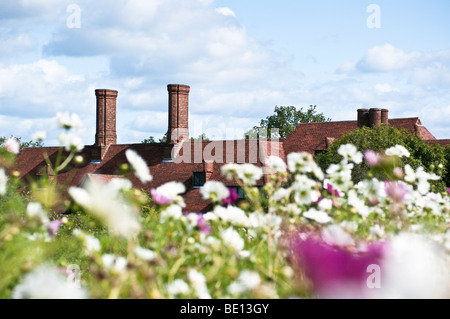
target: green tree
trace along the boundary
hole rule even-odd
[[[189,140],[194,141],[210,141],[210,139],[205,135],[207,134],[203,133],[196,138],[191,137],[191,139]]]
[[[445,183],[447,187],[450,187],[450,145],[447,145],[444,149],[445,157],[447,162],[445,168],[445,174],[443,177]]]
[[[245,138],[254,137],[278,137],[282,138],[286,137],[291,133],[292,133],[298,123],[324,122],[332,120],[326,117],[321,113],[317,113],[316,109],[316,105],[310,105],[308,109],[304,112],[303,108],[298,109],[294,106],[275,106],[274,114],[265,118],[267,119],[261,119],[259,126],[255,126],[245,133]],[[274,130],[278,128],[278,133]]]
[[[16,137],[12,136],[9,138],[13,138],[17,140],[20,146],[20,150],[21,150],[26,147],[42,147],[44,146],[42,141],[36,141],[32,140],[28,141],[22,141],[21,137]],[[3,147],[5,142],[8,138],[3,136],[4,137],[0,137],[0,147]]]
[[[167,139],[167,132],[162,138],[157,141],[159,142],[157,142],[153,136],[148,137],[150,138],[145,139],[142,141],[140,142],[144,144],[154,143],[166,143]]]
[[[330,164],[339,162],[343,158],[336,152],[341,145],[350,143],[356,146],[359,151],[363,153],[368,150],[381,151],[398,144],[404,146],[410,153],[410,158],[402,158],[402,162],[403,166],[407,164],[414,168],[421,166],[425,168],[425,171],[439,173],[444,177],[446,173],[447,160],[445,156],[445,149],[438,144],[434,145],[428,144],[416,134],[409,134],[406,129],[400,130],[392,126],[384,124],[375,128],[363,127],[347,133],[340,139],[333,142],[330,148],[323,152],[315,155],[315,159],[322,169],[326,169]],[[365,177],[369,170],[368,163],[364,162],[355,166],[352,177],[354,182],[358,182]],[[438,191],[444,190],[445,177],[439,181],[433,183]],[[383,179],[386,177],[380,172],[377,178]],[[443,169],[439,169],[440,163]]]

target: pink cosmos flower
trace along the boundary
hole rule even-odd
[[[388,197],[392,199],[395,203],[403,203],[407,192],[407,190],[404,184],[394,181],[385,181],[385,190]]]
[[[60,228],[62,224],[62,220],[56,220],[49,222],[47,225],[47,230],[50,236],[52,237],[56,237],[59,229]]]
[[[447,187],[447,192],[450,196],[450,187],[448,189]]]
[[[386,250],[384,244],[370,244],[362,251],[355,251],[348,248],[327,244],[322,239],[311,236],[301,237],[297,234],[292,238],[290,243],[291,251],[291,260],[298,266],[302,268],[307,276],[313,282],[313,288],[318,295],[325,298],[330,297],[334,298],[345,297],[338,294],[346,289],[351,289],[351,294],[355,296],[363,296],[367,288],[367,280],[368,274],[367,270],[370,265],[380,265]]]
[[[197,222],[197,226],[201,232],[205,234],[206,235],[210,235],[211,233],[211,229],[209,225],[205,219],[204,218],[202,214],[199,214],[198,217]]]
[[[228,188],[229,192],[229,196],[225,198],[222,199],[222,201],[225,205],[226,206],[232,205],[233,204],[239,199],[239,195],[237,194],[233,188]]]
[[[18,154],[20,150],[20,145],[18,141],[14,138],[9,138],[5,141],[4,145],[6,150],[11,153],[16,154]]]
[[[152,197],[158,205],[166,205],[171,203],[172,201],[172,200],[158,193],[156,189],[152,187],[151,192]]]
[[[338,190],[333,188],[331,184],[327,184],[327,189],[328,193],[338,198],[340,198],[340,195]]]
[[[364,157],[369,166],[371,166],[371,167],[379,165],[381,157],[380,156],[380,155],[372,150],[368,150],[364,153]]]

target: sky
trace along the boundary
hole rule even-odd
[[[334,120],[356,120],[357,108],[389,108],[389,118],[418,117],[436,138],[450,138],[450,0],[369,0],[319,0],[315,1],[283,0],[26,0],[9,1],[0,0],[0,136],[16,136],[28,141],[36,131],[47,131],[46,146],[59,145],[58,136],[63,132],[57,126],[56,113],[61,112],[78,113],[84,125],[76,132],[87,146],[95,143],[95,89],[113,89],[119,91],[117,103],[117,135],[119,144],[138,143],[150,136],[161,139],[168,126],[168,103],[167,84],[185,84],[190,86],[189,124],[191,137],[204,133],[212,139],[241,138],[241,133],[273,113],[275,106],[294,106],[305,109],[316,104],[316,111]]]

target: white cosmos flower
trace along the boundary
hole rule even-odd
[[[282,173],[286,172],[287,166],[286,164],[280,157],[276,156],[269,156],[266,160],[265,164],[269,169],[271,173],[278,173],[278,172]]]
[[[194,269],[190,269],[188,272],[188,278],[194,288],[195,291],[197,295],[200,299],[211,299],[211,296],[208,290],[206,283],[206,277],[201,273]]]
[[[131,165],[135,173],[135,174],[143,184],[145,184],[153,179],[150,173],[150,171],[147,164],[137,152],[131,149],[127,149],[125,153],[126,157],[128,161]]]
[[[210,200],[213,202],[218,203],[222,201],[222,199],[229,197],[230,195],[228,188],[222,183],[217,181],[209,181],[204,184],[204,187],[200,189],[200,192],[205,200]]]
[[[239,170],[238,173],[238,177],[246,184],[251,185],[255,185],[255,184],[263,175],[263,170],[260,168],[252,164],[247,163],[241,165]]]
[[[341,226],[337,225],[330,225],[325,228],[322,232],[322,238],[326,243],[330,245],[345,246],[350,246],[354,244],[354,241],[352,236],[344,230]]]
[[[84,149],[84,145],[81,139],[73,134],[66,134],[64,133],[60,135],[59,139],[67,152],[79,152]]]
[[[313,208],[312,208],[308,210],[309,211],[303,213],[303,215],[304,217],[315,221],[319,223],[324,224],[331,222],[332,222],[332,218],[325,212],[317,210]]]
[[[229,163],[230,164],[226,164],[221,167],[221,173],[226,179],[230,180],[237,176],[239,169],[240,171],[240,166],[239,164]]]
[[[318,200],[320,195],[319,191],[317,190],[317,186],[315,181],[310,179],[305,175],[301,174],[302,175],[296,175],[295,181],[291,186],[294,191],[294,200],[300,205],[308,205]]]
[[[355,162],[353,163],[358,164],[362,163],[363,155],[362,153],[358,151],[356,147],[352,144],[344,144],[339,147],[337,152],[342,156],[346,162]]]
[[[166,183],[156,188],[156,191],[158,194],[163,196],[170,200],[175,201],[178,197],[178,196],[186,191],[186,189],[185,185],[179,182],[172,181],[167,183]]]
[[[56,116],[57,116],[58,124],[60,128],[71,129],[81,127],[82,123],[78,115],[74,113],[70,115],[70,114],[66,112],[64,113],[58,112]]]
[[[138,234],[141,230],[141,226],[137,214],[132,206],[123,200],[112,187],[106,187],[102,184],[91,182],[87,182],[85,188],[69,187],[69,194],[77,203],[97,217],[103,224],[109,228],[111,232],[126,238],[130,238]]]
[[[27,206],[27,215],[32,218],[38,218],[41,222],[43,224],[47,224],[49,221],[47,214],[40,203],[34,202],[29,202]]]
[[[278,230],[282,222],[282,218],[280,216],[273,214],[268,214],[257,211],[256,212],[250,213],[249,216],[249,226],[256,228],[267,227],[271,228],[275,230]]]
[[[408,157],[410,157],[410,153],[404,146],[400,145],[396,145],[396,146],[386,149],[385,154],[389,156]]]
[[[352,178],[352,170],[355,164],[351,163],[347,163],[344,161],[342,161],[338,164],[331,164],[328,168],[326,172],[329,179],[332,183],[329,183],[334,186],[340,190],[347,190],[353,185]],[[326,185],[326,183],[323,184]]]
[[[307,173],[312,172],[312,163],[314,163],[314,161],[310,153],[304,152],[296,152],[288,154],[287,159],[288,168],[291,173]]]
[[[227,291],[231,294],[235,295],[236,294],[241,294],[254,289],[260,286],[261,282],[261,279],[258,273],[254,271],[247,270],[243,270],[240,274],[236,281],[232,282],[228,288],[227,287]]]
[[[167,290],[168,294],[172,297],[174,297],[181,294],[182,295],[189,293],[189,287],[187,283],[184,280],[180,279],[175,279],[173,282],[167,285]]]
[[[333,202],[332,200],[327,198],[323,198],[319,203],[318,206],[320,210],[324,211],[328,211],[332,209]]]
[[[147,261],[151,261],[156,259],[157,257],[156,253],[152,250],[138,246],[136,247],[135,247],[134,251],[137,257],[143,260]]]
[[[32,140],[38,141],[42,141],[42,140],[46,139],[47,135],[48,134],[44,131],[39,131],[35,132],[32,136]]]
[[[231,206],[224,207],[220,206],[216,206],[214,209],[214,214],[226,223],[229,223],[236,226],[242,226],[246,227],[249,226],[249,220],[245,212],[241,209],[237,207],[233,206],[229,205]]]
[[[117,256],[112,254],[106,254],[102,256],[102,261],[104,266],[107,270],[112,271],[118,273],[123,273],[126,269],[128,263],[127,259],[121,256]]]
[[[302,210],[297,204],[293,203],[288,203],[287,205],[283,207],[283,211],[285,211],[288,215],[293,216],[299,216],[302,212]]]
[[[434,299],[439,298],[448,298],[450,293],[450,287],[449,266],[442,246],[421,236],[416,234],[403,233],[396,236],[391,240],[382,265],[382,284],[381,289],[374,289],[382,295],[376,297],[387,298],[414,299],[430,298]]]
[[[107,186],[111,188],[116,192],[118,193],[123,190],[123,191],[127,191],[131,189],[132,188],[132,184],[131,181],[125,178],[115,178],[110,181]]]
[[[353,221],[349,221],[345,220],[346,221],[343,221],[339,224],[342,228],[348,232],[356,232],[358,230],[358,226],[357,222]]]
[[[281,188],[283,187],[281,187],[273,193],[272,198],[276,202],[284,200],[288,201],[291,193],[291,189]]]
[[[357,194],[353,189],[348,192],[348,203],[356,209],[359,215],[360,215],[364,218],[367,217],[370,213],[369,208],[367,207],[362,199],[358,198]]]
[[[14,154],[18,154],[20,151],[20,145],[16,138],[10,137],[12,138],[8,138],[4,143],[4,146],[7,151]]]
[[[244,241],[241,237],[238,232],[231,227],[221,232],[221,236],[225,244],[227,245],[237,252],[240,252],[244,247]]]
[[[92,253],[99,252],[101,249],[101,244],[99,240],[95,237],[84,232],[76,228],[73,232],[74,236],[75,236],[83,241],[85,252],[87,255],[91,255]]]
[[[420,194],[424,195],[430,191],[430,185],[429,180],[439,180],[440,178],[438,175],[425,172],[424,168],[420,166],[414,171],[412,167],[408,164],[404,166],[405,174],[404,180],[411,184],[417,184],[417,189]]]
[[[163,210],[160,215],[160,222],[163,223],[169,220],[170,219],[179,219],[183,216],[182,209],[179,205],[170,205]]]
[[[7,191],[7,186],[8,178],[5,172],[4,168],[0,167],[0,195],[5,195]]]
[[[55,268],[44,265],[41,265],[26,275],[20,284],[15,287],[12,293],[12,298],[15,299],[87,299],[87,293],[83,288],[79,288],[69,284],[69,280],[62,273],[58,272]]]
[[[375,225],[369,228],[369,230],[372,235],[380,237],[383,237],[385,233],[384,228],[378,224]]]

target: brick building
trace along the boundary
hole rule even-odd
[[[358,109],[356,120],[299,124],[290,135],[282,139],[252,139],[190,142],[188,120],[189,93],[190,87],[185,85],[172,84],[168,86],[168,143],[130,144],[117,144],[116,121],[116,104],[118,91],[104,89],[96,90],[96,124],[95,145],[86,145],[81,153],[85,160],[83,164],[58,175],[58,182],[67,185],[78,186],[86,179],[106,181],[119,177],[117,173],[120,165],[127,162],[125,154],[126,149],[134,149],[147,163],[154,180],[143,186],[139,180],[132,178],[133,186],[149,190],[170,181],[177,181],[185,184],[187,192],[183,195],[187,206],[186,210],[194,212],[205,212],[210,208],[208,202],[203,200],[199,190],[207,180],[218,180],[239,191],[235,183],[225,180],[220,173],[220,167],[226,163],[252,163],[263,168],[264,158],[274,154],[284,159],[288,153],[305,151],[313,154],[324,150],[330,146],[334,139],[338,139],[345,133],[362,126],[375,126],[386,123],[413,134],[417,132],[423,139],[430,143],[450,144],[450,140],[438,140],[425,128],[418,117],[389,119],[387,109]],[[31,177],[36,178],[44,174],[52,174],[44,159],[43,152],[47,153],[51,160],[56,158],[59,147],[46,147],[42,148],[24,148],[17,157],[18,168],[21,178]],[[259,187],[264,184],[264,177],[256,183]]]

